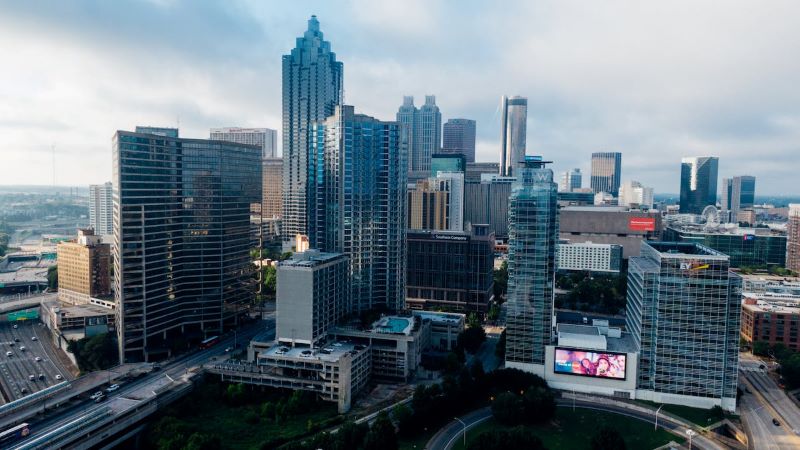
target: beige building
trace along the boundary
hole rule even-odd
[[[786,266],[790,270],[796,272],[800,272],[800,204],[790,204],[789,209],[789,220],[788,224]]]
[[[265,158],[262,162],[262,209],[264,218],[278,218],[282,217],[282,175],[283,167],[281,158]]]
[[[59,288],[59,300],[73,305],[90,303],[90,297],[99,297],[110,295],[110,245],[101,243],[101,237],[94,235],[93,229],[79,229],[77,240],[59,243],[57,247]]]
[[[435,178],[430,178],[417,181],[415,189],[408,192],[408,221],[407,228],[412,229],[443,230],[449,229],[449,218],[448,209],[450,193],[447,189],[441,189]]]

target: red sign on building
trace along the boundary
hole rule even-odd
[[[655,218],[639,217],[629,218],[629,229],[633,231],[655,231]]]

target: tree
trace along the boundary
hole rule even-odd
[[[505,392],[498,395],[494,400],[491,405],[492,414],[497,421],[506,425],[513,425],[521,423],[524,412],[523,402],[519,396],[510,392]]]
[[[787,358],[781,360],[781,374],[783,377],[786,385],[791,389],[800,386],[800,353],[795,353]]]
[[[525,413],[525,417],[528,422],[536,424],[546,422],[550,420],[555,416],[556,408],[555,396],[550,388],[539,386],[532,386],[527,390],[523,396],[523,406]]]
[[[592,437],[590,445],[592,450],[626,450],[626,445],[621,434],[615,429],[607,426],[604,426]]]
[[[759,356],[767,356],[769,351],[769,346],[767,342],[761,341],[754,341],[752,347],[752,354]]]
[[[52,290],[58,289],[58,266],[49,266],[47,272],[48,288]]]
[[[497,344],[495,348],[495,355],[500,359],[504,359],[505,355],[506,345],[506,330],[503,330],[501,334]]]
[[[478,324],[477,326],[471,325],[457,337],[457,345],[466,351],[473,354],[479,349],[481,345],[486,339],[486,334],[484,329]]]
[[[493,292],[495,297],[495,301],[501,303],[505,296],[507,291],[508,279],[508,275],[507,262],[503,261],[501,265],[500,269],[494,270],[493,274],[494,284]]]
[[[398,445],[397,438],[395,429],[387,413],[383,410],[377,417],[366,436],[363,448],[365,450],[398,450]]]
[[[267,294],[275,295],[276,291],[277,280],[276,271],[276,266],[268,265],[263,268],[263,282],[265,290]]]
[[[193,433],[189,438],[182,450],[219,450],[223,448],[219,436],[202,433]]]
[[[89,337],[85,337],[76,341],[70,341],[68,344],[68,350],[74,355],[79,367],[82,372],[88,372],[107,369],[118,364],[119,362],[118,348],[115,335],[111,333],[102,333]]]

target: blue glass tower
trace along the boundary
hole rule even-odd
[[[351,313],[372,309],[397,310],[403,306],[405,285],[406,251],[405,225],[406,221],[406,147],[399,123],[381,121],[365,115],[355,114],[353,106],[339,106],[331,117],[312,126],[309,140],[315,159],[311,173],[314,185],[316,203],[312,213],[309,238],[311,246],[326,252],[339,252],[349,256],[350,265]]]
[[[544,375],[545,347],[551,342],[554,286],[558,232],[557,184],[553,180],[553,171],[544,167],[546,163],[540,157],[526,156],[523,162],[514,170],[518,180],[513,185],[509,203],[509,238],[507,320],[506,366]]]

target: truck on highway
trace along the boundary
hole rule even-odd
[[[30,434],[30,428],[28,423],[23,423],[18,425],[4,431],[0,435],[0,448],[9,448],[11,444],[15,443],[17,441],[26,437]]]

